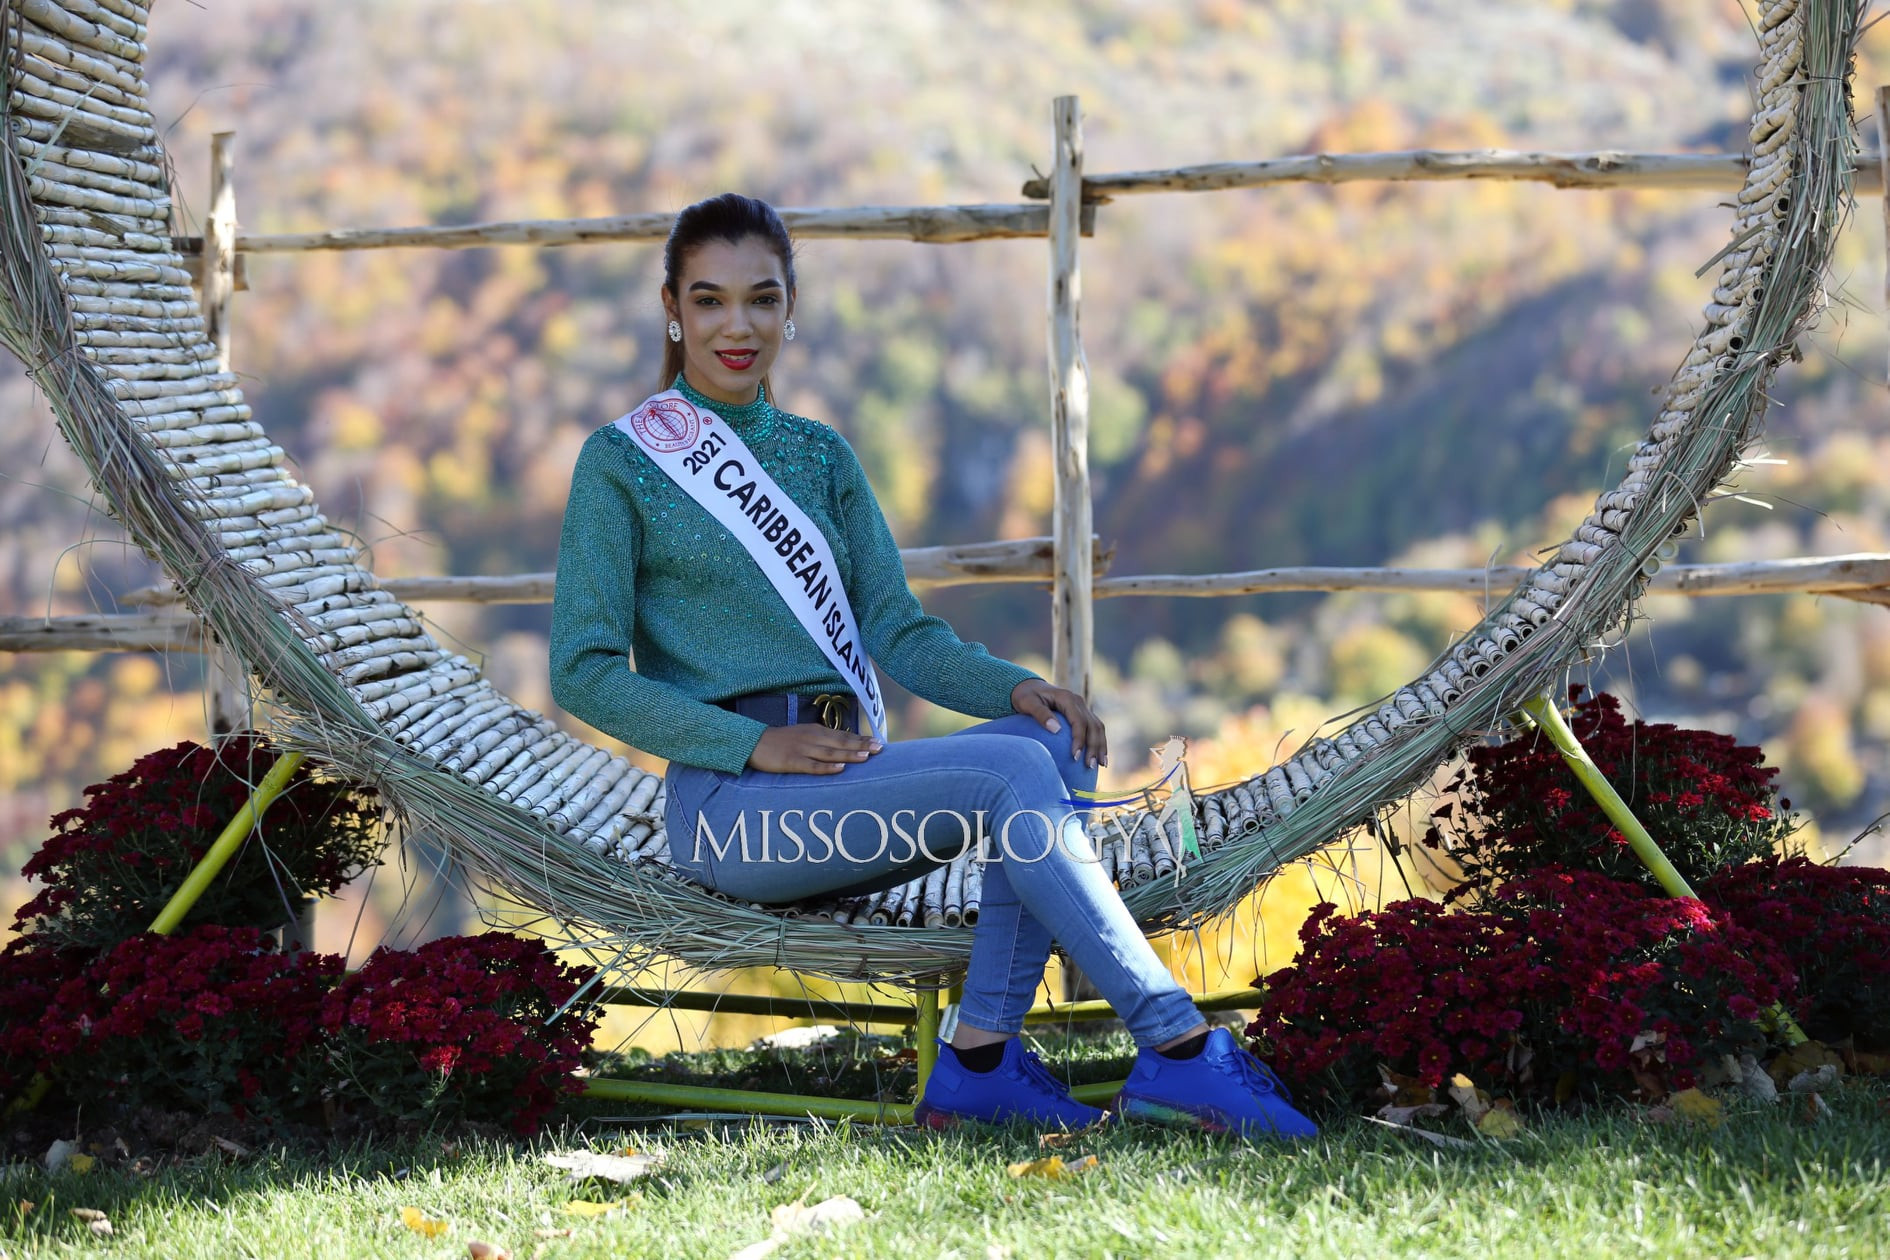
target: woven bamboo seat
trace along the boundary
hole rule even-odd
[[[164,158],[146,101],[144,0],[10,0],[4,39],[6,138],[0,332],[46,392],[62,430],[128,534],[171,573],[188,603],[247,668],[272,706],[271,735],[378,786],[410,826],[441,842],[471,882],[543,912],[572,939],[613,951],[627,967],[666,956],[703,967],[777,965],[832,977],[895,980],[939,975],[962,968],[972,936],[959,925],[975,875],[963,869],[864,902],[787,914],[731,903],[673,876],[667,865],[660,780],[514,704],[427,632],[423,617],[384,592],[350,537],[330,523],[251,414],[238,381],[219,371],[183,258],[173,246]],[[1823,304],[1822,278],[1845,210],[1855,142],[1844,86],[1861,7],[1852,0],[1764,0],[1749,174],[1701,333],[1666,390],[1646,437],[1578,530],[1415,681],[1283,763],[1198,798],[1204,857],[1183,881],[1154,877],[1170,839],[1150,820],[1107,851],[1131,909],[1154,931],[1191,925],[1225,911],[1271,874],[1400,799],[1467,741],[1481,736],[1622,627],[1653,570],[1756,438],[1770,378]]]

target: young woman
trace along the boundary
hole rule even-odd
[[[1147,943],[1096,860],[1073,802],[1107,760],[1106,731],[1081,697],[961,639],[910,593],[895,543],[853,451],[833,428],[774,408],[768,372],[794,331],[795,272],[789,234],[766,203],[727,193],[683,210],[667,242],[661,298],[668,317],[661,394],[588,439],[577,461],[561,539],[550,654],[553,697],[570,713],[624,742],[669,759],[666,822],[674,865],[705,885],[741,900],[772,904],[891,888],[979,843],[989,864],[956,1031],[926,1086],[918,1115],[934,1127],[971,1119],[1082,1127],[1103,1114],[1078,1102],[1017,1040],[1054,941],[1113,1004],[1142,1049],[1117,1108],[1126,1114],[1254,1135],[1308,1136],[1316,1131],[1225,1029],[1210,1030]],[[873,665],[919,696],[986,721],[949,737],[887,743]]]

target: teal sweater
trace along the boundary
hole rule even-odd
[[[627,744],[683,764],[740,773],[766,726],[713,705],[718,700],[752,692],[846,692],[847,685],[740,544],[614,425],[604,425],[587,439],[576,464],[561,536],[549,655],[552,696],[567,712]],[[912,692],[941,706],[987,719],[1008,715],[1012,688],[1035,674],[960,639],[945,621],[925,613],[907,585],[898,550],[855,454],[832,427],[776,410],[764,397],[742,408],[709,400],[679,380],[678,386],[694,403],[723,417],[827,538],[868,650],[881,671]]]

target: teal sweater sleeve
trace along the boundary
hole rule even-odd
[[[990,720],[1013,713],[1009,695],[1019,682],[1038,677],[1033,671],[989,653],[982,643],[962,641],[946,620],[925,613],[909,586],[897,546],[863,470],[850,446],[835,432],[834,476],[837,504],[854,570],[847,590],[869,652],[880,669],[912,693],[954,710]]]
[[[563,709],[604,733],[650,753],[687,764],[739,773],[745,766],[766,725],[689,696],[676,687],[635,671],[630,657],[636,629],[637,567],[642,558],[645,531],[628,465],[600,430],[586,442],[575,468],[562,529],[555,590],[549,664],[553,698]]]

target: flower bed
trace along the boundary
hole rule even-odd
[[[1374,913],[1342,918],[1322,905],[1302,931],[1303,948],[1292,966],[1270,976],[1264,1006],[1248,1031],[1264,1054],[1313,1101],[1337,1107],[1371,1097],[1388,1073],[1437,1089],[1459,1074],[1516,1099],[1554,1100],[1634,1093],[1655,1097],[1692,1086],[1698,1063],[1763,1045],[1757,1016],[1794,986],[1788,966],[1767,958],[1767,942],[1696,901],[1652,897],[1634,884],[1588,873],[1548,871],[1505,885],[1483,910],[1453,910],[1430,900],[1403,900]]]
[[[46,886],[16,914],[15,927],[34,940],[67,948],[108,949],[144,931],[276,761],[276,752],[257,738],[236,735],[214,749],[188,742],[149,754],[120,775],[86,789],[87,804],[52,818],[53,834],[21,870]],[[293,919],[304,897],[331,894],[378,860],[378,811],[360,788],[316,778],[305,762],[268,809],[266,827],[248,841],[245,859],[230,864],[193,908],[186,922],[274,929]]]
[[[53,835],[24,869],[46,885],[17,918],[23,935],[0,954],[0,1092],[20,1098],[49,1083],[71,1103],[133,1105],[270,1122],[416,1125],[467,1120],[502,1122],[529,1134],[576,1084],[575,1072],[595,1026],[597,1007],[571,1001],[592,971],[562,964],[542,941],[499,933],[436,940],[409,952],[380,949],[352,976],[338,957],[284,950],[269,929],[292,917],[304,894],[332,893],[378,859],[377,815],[362,791],[299,769],[258,830],[172,936],[144,931],[277,757],[261,740],[239,736],[215,751],[189,743],[151,754],[108,782],[88,789],[86,806],[55,817]]]
[[[1255,1048],[1316,1105],[1344,1109],[1423,1097],[1460,1077],[1515,1100],[1549,1102],[1626,1096],[1654,1102],[1710,1076],[1742,1073],[1740,1055],[1759,1057],[1781,1041],[1766,1012],[1780,1002],[1818,1038],[1855,1053],[1890,1049],[1890,872],[1825,866],[1781,854],[1798,826],[1759,751],[1720,734],[1626,720],[1615,698],[1603,694],[1577,704],[1571,724],[1590,754],[1703,900],[1665,896],[1547,739],[1530,733],[1471,751],[1466,768],[1448,784],[1424,843],[1454,860],[1465,877],[1438,902],[1412,899],[1348,919],[1321,905],[1302,930],[1302,948],[1291,966],[1267,978],[1267,998],[1249,1030]]]

